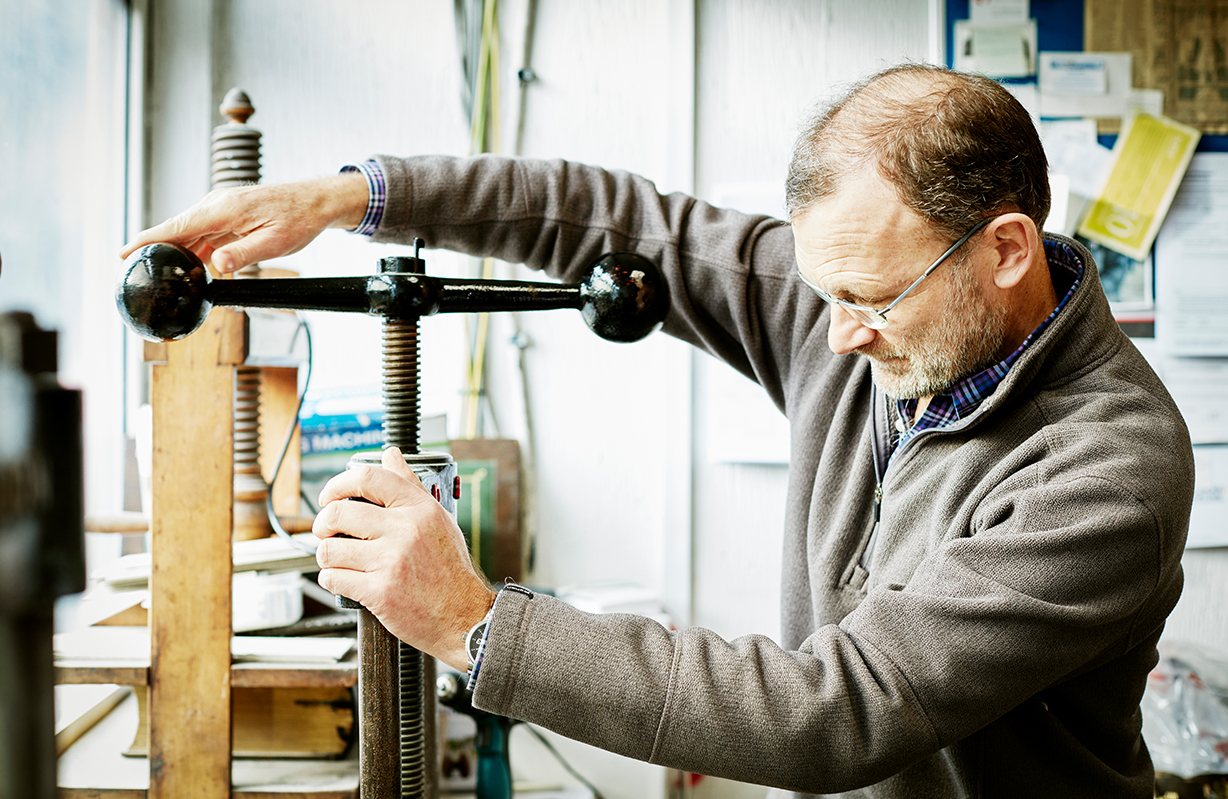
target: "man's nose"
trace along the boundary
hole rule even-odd
[[[832,304],[829,326],[829,348],[837,355],[848,354],[873,341],[878,332],[862,324],[844,309],[838,305]]]

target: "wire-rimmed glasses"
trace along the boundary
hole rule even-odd
[[[831,295],[810,280],[802,273],[800,263],[798,267],[799,277],[826,302],[840,306],[862,325],[871,329],[878,330],[886,328],[889,324],[886,313],[895,307],[923,281],[976,233],[990,222],[995,217],[990,217],[982,220],[953,244],[909,286],[898,296],[885,307],[878,309],[853,303]]]

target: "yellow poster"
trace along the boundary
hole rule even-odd
[[[1090,205],[1078,229],[1078,234],[1137,260],[1146,258],[1201,136],[1199,131],[1169,118],[1139,112],[1129,118],[1113,150],[1111,166],[1099,195]]]

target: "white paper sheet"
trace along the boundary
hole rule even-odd
[[[998,78],[1027,77],[1036,74],[1037,40],[1037,30],[1035,20],[1006,24],[981,24],[959,19],[954,25],[954,65],[957,70],[975,72]]]
[[[1111,150],[1098,143],[1096,135],[1096,122],[1090,119],[1043,121],[1039,129],[1051,172],[1066,175],[1069,179],[1071,192],[1084,198],[1095,196],[1103,182],[1104,174],[1111,161]]]
[[[1002,86],[1016,98],[1028,113],[1034,124],[1039,129],[1041,123],[1039,97],[1035,84],[1029,83],[1010,83]]]
[[[1189,533],[1186,548],[1202,548],[1224,546],[1228,545],[1228,446],[1206,446],[1194,448],[1195,464],[1195,494],[1191,512]]]
[[[1164,94],[1162,90],[1154,89],[1132,88],[1127,99],[1128,109],[1137,109],[1142,112],[1158,116],[1163,115]]]
[[[1228,195],[1228,153],[1197,153],[1193,157],[1158,236],[1155,247],[1156,291],[1156,339],[1162,353],[1172,356],[1228,356]]]
[[[1043,230],[1071,236],[1078,221],[1070,219],[1071,201],[1070,183],[1069,176],[1051,171],[1049,175],[1050,197],[1050,212],[1043,225]]]
[[[1030,16],[1030,0],[972,0],[969,4],[969,19],[975,23],[1018,23],[1027,21]]]
[[[1130,53],[1098,53],[1045,51],[1039,54],[1038,83],[1042,117],[1054,118],[1067,117],[1121,117],[1126,115],[1132,87],[1132,59]]]
[[[1063,94],[1073,94],[1098,96],[1108,94],[1108,69],[1106,55],[1101,53],[1063,55],[1049,54],[1042,60],[1040,79],[1045,90]]]

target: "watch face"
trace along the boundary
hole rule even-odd
[[[487,623],[482,621],[472,629],[468,637],[468,656],[471,664],[476,662],[480,647],[486,631]]]

